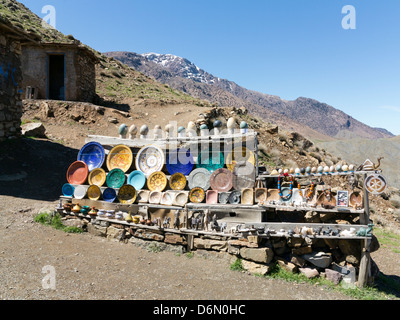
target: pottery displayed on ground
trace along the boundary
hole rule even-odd
[[[101,191],[100,187],[96,185],[91,185],[87,191],[87,195],[90,200],[95,201],[99,200],[100,199],[102,194]]]
[[[120,203],[125,204],[132,204],[136,201],[137,195],[136,189],[133,186],[129,185],[124,185],[119,189],[118,194],[117,196]]]
[[[214,190],[220,192],[227,192],[231,190],[233,185],[233,175],[231,171],[227,169],[218,169],[212,173],[212,174],[210,178],[210,187]]]
[[[96,186],[101,187],[105,184],[107,176],[106,172],[101,168],[94,168],[90,173],[88,179],[89,184],[92,185],[98,185]]]
[[[131,168],[133,161],[133,156],[132,152],[130,148],[124,145],[118,145],[112,149],[108,155],[107,160],[107,165],[108,171],[112,171],[114,169],[119,169],[123,171],[125,173]]]
[[[150,145],[142,148],[138,153],[135,161],[137,170],[142,171],[146,177],[149,177],[152,173],[161,171],[165,163],[165,156],[163,150],[159,147],[154,145]]]
[[[89,174],[89,170],[88,167],[85,162],[81,161],[77,161],[73,163],[72,163],[68,169],[67,172],[67,180],[69,184],[76,185],[83,185],[87,180]]]
[[[77,160],[81,161],[86,163],[90,172],[95,169],[100,168],[103,166],[105,159],[105,151],[101,144],[100,144],[96,142],[90,142],[86,144],[85,144],[79,152]]]
[[[161,192],[165,190],[167,186],[168,182],[167,176],[162,172],[158,171],[160,172],[155,172],[150,175],[147,181],[147,185],[149,190],[152,191],[157,191]]]

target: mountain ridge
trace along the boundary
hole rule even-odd
[[[217,77],[201,69],[187,59],[170,54],[147,53],[139,54],[133,52],[115,51],[103,53],[107,56],[113,57],[154,79],[197,98],[204,99],[222,106],[244,107],[251,112],[281,125],[289,119],[323,135],[340,139],[342,131],[350,131],[357,137],[373,139],[382,138],[388,138],[393,136],[387,129],[373,128],[355,119],[346,113],[327,104],[310,98],[300,97],[292,101],[281,99],[280,97],[247,89],[231,81]],[[318,140],[322,137],[313,136]]]

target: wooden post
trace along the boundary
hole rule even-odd
[[[357,283],[359,287],[364,287],[367,285],[370,272],[371,263],[370,262],[370,240],[366,239],[361,241],[361,258],[359,271],[359,275]],[[360,224],[364,225],[368,225],[369,223],[370,212],[369,205],[369,195],[365,185],[365,181],[368,174],[363,174],[364,181],[363,185],[364,199],[364,213],[360,217]]]

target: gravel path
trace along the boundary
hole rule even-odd
[[[55,300],[79,299],[84,300],[239,300],[349,300],[341,294],[307,284],[289,284],[283,281],[260,278],[244,273],[229,271],[229,261],[212,258],[206,259],[195,254],[190,260],[184,255],[179,256],[171,252],[153,253],[130,244],[124,244],[107,240],[87,234],[79,235],[71,235],[33,222],[33,216],[42,208],[47,207],[54,208],[55,203],[21,199],[0,195],[0,200],[3,205],[0,214],[0,299]],[[42,281],[46,274],[42,272],[43,267],[50,265],[55,268],[56,290],[43,289]]]

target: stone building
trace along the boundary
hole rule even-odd
[[[22,99],[21,88],[22,80],[21,57],[21,44],[28,43],[35,43],[27,34],[21,30],[16,28],[6,19],[0,16],[0,141],[7,138],[19,136],[21,133]]]
[[[59,100],[89,102],[93,102],[96,92],[95,66],[98,61],[94,53],[83,45],[72,43],[40,43],[39,45],[27,44],[22,46],[22,66],[23,74],[22,87],[24,91],[24,98]]]

